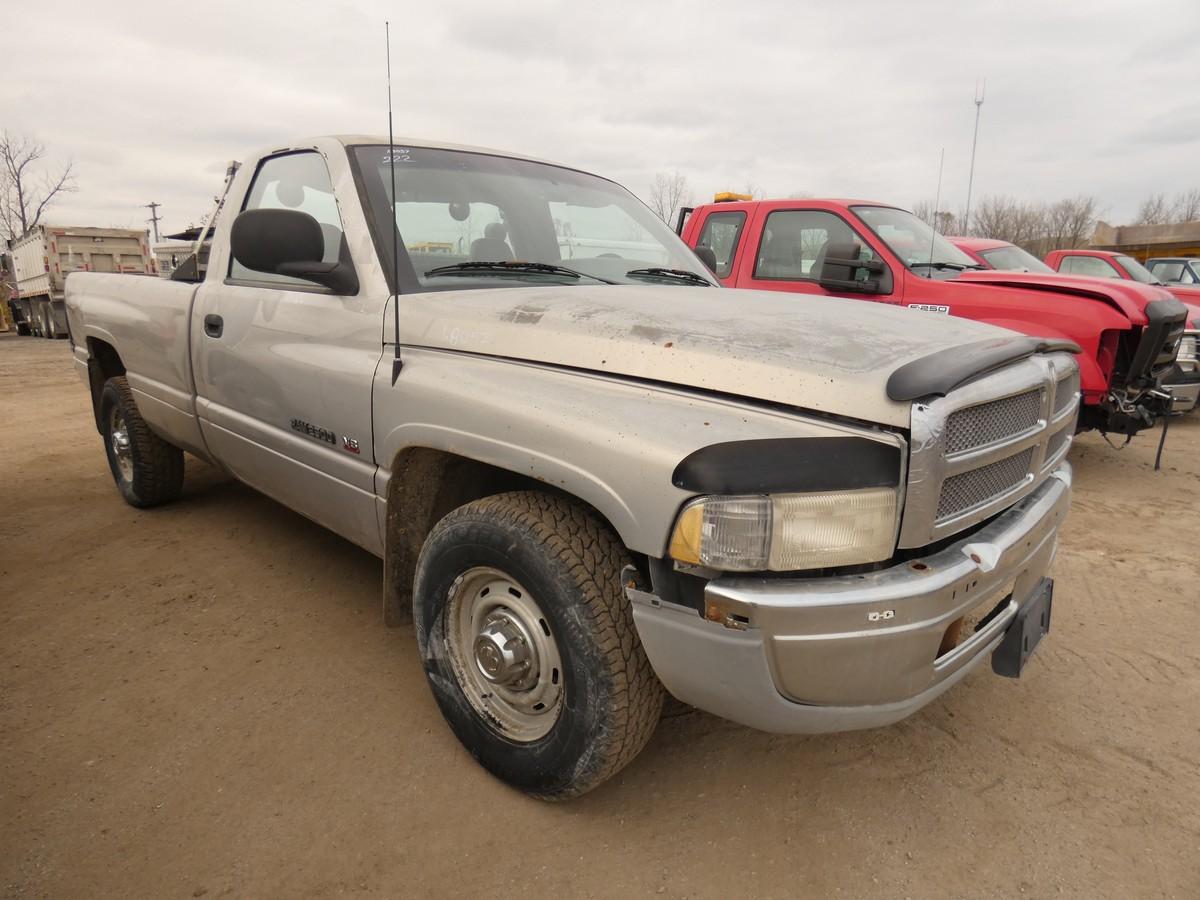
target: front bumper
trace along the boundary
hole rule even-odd
[[[1064,462],[1037,490],[976,533],[929,556],[870,574],[810,579],[720,576],[705,587],[706,618],[635,587],[626,587],[641,640],[652,665],[665,687],[678,699],[719,716],[760,730],[783,733],[820,733],[875,727],[897,722],[936,698],[981,663],[1000,644],[1019,607],[1036,592],[1054,557],[1058,531],[1069,509],[1071,470]],[[942,652],[947,630],[968,611],[1004,605],[958,646]]]

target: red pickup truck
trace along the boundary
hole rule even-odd
[[[1130,435],[1152,426],[1158,416],[1170,410],[1171,396],[1161,388],[1163,377],[1172,370],[1185,328],[1186,309],[1163,289],[1130,283],[985,269],[910,212],[866,200],[787,200],[719,202],[683,210],[676,228],[725,286],[864,299],[912,308],[915,314],[946,314],[982,321],[1038,337],[1072,341],[1079,346],[1082,399],[1079,427]]]
[[[1200,312],[1200,306],[1177,295],[1188,311],[1188,319],[1175,366],[1164,379],[1164,385],[1173,395],[1172,413],[1188,412],[1200,405]],[[983,238],[950,237],[949,241],[988,269],[1051,273],[1056,271],[1023,249],[1005,241]],[[1064,256],[1075,251],[1056,251]],[[1083,254],[1092,251],[1080,251],[1080,259]],[[1077,277],[1095,277],[1081,275]]]
[[[1182,302],[1195,305],[1200,303],[1200,287],[1165,282],[1135,259],[1125,254],[1112,251],[1084,249],[1052,250],[1045,258],[1046,264],[1055,271],[1066,274],[1130,281],[1162,287]]]

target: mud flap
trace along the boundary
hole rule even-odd
[[[992,656],[992,667],[995,674],[1017,679],[1042,638],[1049,631],[1050,625],[1053,591],[1053,579],[1043,578],[1029,597],[1021,607]]]

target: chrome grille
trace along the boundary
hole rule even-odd
[[[1047,464],[1051,463],[1063,449],[1066,444],[1070,442],[1073,430],[1071,426],[1067,426],[1050,436],[1046,446],[1045,459]]]
[[[1056,418],[1071,402],[1080,389],[1080,378],[1078,369],[1074,367],[1066,377],[1060,379],[1056,384],[1054,404],[1054,414]]]
[[[920,548],[961,531],[1000,513],[1034,490],[1056,467],[1070,442],[1079,408],[1079,378],[1077,364],[1069,354],[1035,355],[961,386],[943,396],[913,403],[906,493],[898,547]]]
[[[950,455],[988,445],[1028,431],[1037,425],[1041,416],[1044,398],[1042,390],[1032,390],[1013,396],[961,409],[950,415],[946,425],[945,453]]]
[[[1002,460],[950,477],[943,483],[936,514],[936,520],[941,521],[989,502],[1021,485],[1029,475],[1035,448],[1030,448]]]
[[[1190,373],[1197,370],[1200,359],[1200,331],[1188,331],[1184,336],[1180,344],[1176,361],[1183,372]]]

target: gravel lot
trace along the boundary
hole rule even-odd
[[[110,479],[85,390],[71,370],[66,343],[2,335],[0,341],[0,448],[4,476],[0,524],[0,894],[7,897],[510,897],[1174,897],[1200,897],[1200,564],[1200,415],[1172,424],[1161,474],[1151,471],[1157,431],[1117,453],[1093,434],[1076,442],[1076,497],[1058,560],[1054,628],[1020,682],[978,673],[915,717],[886,730],[813,738],[771,736],[693,712],[665,719],[643,755],[612,782],[576,802],[548,804],[527,799],[488,777],[455,742],[426,689],[410,629],[381,625],[379,560],[189,457],[186,498],[160,510],[140,512],[122,503]]]

